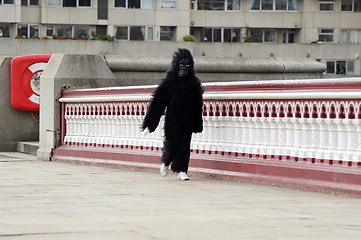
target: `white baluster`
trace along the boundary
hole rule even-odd
[[[276,126],[275,128],[278,133],[277,132],[278,138],[278,143],[276,149],[275,155],[282,156],[287,156],[287,154],[285,154],[284,150],[287,146],[287,140],[288,142],[287,135],[287,125],[284,120],[284,118],[280,118],[278,116],[275,120]]]
[[[355,126],[353,120],[355,119],[344,119],[348,121],[345,122],[346,128],[347,142],[346,153],[345,153],[347,162],[348,161],[353,161],[353,159],[355,152],[357,148],[358,139],[357,138],[357,127]]]
[[[319,127],[319,144],[316,150],[316,158],[319,159],[326,159],[327,151],[327,150],[329,146],[329,135],[328,124],[327,124],[325,119],[321,118],[319,118],[315,121],[318,123]]]
[[[285,147],[282,154],[288,157],[292,156],[292,152],[294,147],[295,141],[295,137],[294,122],[293,118],[287,117],[286,117],[282,119],[283,122],[286,126],[286,140]]]
[[[336,157],[340,160],[341,160],[345,161],[348,160],[346,152],[347,152],[348,139],[347,134],[347,125],[349,120],[347,119],[339,119],[338,122],[337,130],[338,132],[338,146],[337,151],[336,151],[338,156]]]
[[[359,119],[353,119],[353,123],[356,127],[356,132],[355,143],[356,147],[355,152],[353,156],[353,162],[360,163],[361,161],[361,120]]]
[[[302,148],[303,140],[302,126],[301,126],[303,119],[297,118],[292,118],[291,121],[293,123],[294,129],[293,128],[294,136],[294,145],[292,148],[291,152],[291,156],[295,157],[299,157],[300,148]]]
[[[251,119],[248,117],[241,117],[240,120],[241,120],[242,130],[242,136],[243,141],[241,142],[242,146],[242,148],[241,152],[244,153],[250,153],[250,123]]]
[[[309,157],[309,153],[311,149],[312,136],[311,131],[311,127],[309,123],[309,119],[307,118],[302,118],[300,122],[301,126],[302,136],[302,141],[300,146],[301,150],[299,154],[300,157],[305,158]]]

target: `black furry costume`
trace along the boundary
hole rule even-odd
[[[164,128],[165,135],[164,148],[162,157],[162,161],[167,166],[172,163],[171,169],[175,172],[187,172],[188,168],[190,153],[190,145],[192,133],[198,133],[203,131],[203,123],[202,119],[203,103],[202,97],[203,91],[200,81],[195,75],[193,58],[189,50],[185,49],[179,49],[174,53],[172,63],[171,69],[167,71],[166,76],[155,90],[153,94],[153,97],[142,125],[143,130],[148,128],[150,132],[155,131],[164,112],[167,107]]]

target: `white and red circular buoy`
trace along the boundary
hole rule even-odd
[[[31,55],[16,57],[12,59],[11,64],[11,103],[14,108],[27,111],[39,111],[40,107],[40,77],[42,73],[45,69],[51,55],[45,55]]]

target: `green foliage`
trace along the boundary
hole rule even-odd
[[[254,41],[252,36],[250,36],[249,31],[249,27],[247,26],[245,30],[245,32],[243,38],[243,42],[252,42]]]
[[[196,38],[192,35],[187,35],[183,37],[183,40],[186,42],[197,42]]]
[[[253,42],[253,38],[249,36],[244,36],[243,38],[243,42]]]
[[[97,35],[95,39],[99,40],[108,41],[114,41],[114,37],[113,37],[109,35]]]

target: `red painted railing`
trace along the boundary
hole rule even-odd
[[[300,80],[280,81],[268,81],[225,83],[204,83],[204,133],[193,135],[190,172],[257,180],[274,181],[279,183],[323,186],[327,183],[325,188],[342,190],[349,189],[361,189],[361,176],[360,172],[361,154],[361,78],[349,79]],[[145,137],[140,134],[140,126],[155,86],[97,89],[64,90],[62,99],[62,145],[54,151],[54,159],[89,162],[116,165],[123,165],[154,169],[158,169],[163,140],[162,126],[156,132]],[[308,183],[301,181],[307,177]],[[324,173],[321,178],[320,172]]]

